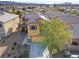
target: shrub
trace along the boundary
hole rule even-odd
[[[15,48],[14,45],[11,49],[12,50],[16,49]]]
[[[15,46],[18,44],[15,42],[12,44]]]
[[[19,56],[21,58],[29,58],[29,55],[27,50],[26,50],[23,52],[24,53]]]

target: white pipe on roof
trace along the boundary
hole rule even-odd
[[[41,13],[36,12],[36,14],[40,15],[39,16],[45,20],[50,22],[48,18],[43,15],[39,14]]]

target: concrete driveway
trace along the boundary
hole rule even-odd
[[[43,53],[45,49],[40,43],[33,43],[31,44],[30,53],[30,58],[36,58],[43,57]]]

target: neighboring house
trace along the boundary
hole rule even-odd
[[[30,57],[42,57],[43,55],[40,55],[39,52],[39,50],[41,54],[43,54],[44,50],[44,47],[41,48],[41,45],[39,44],[41,39],[40,40],[40,35],[39,35],[41,30],[40,29],[41,24],[38,22],[41,18],[38,14],[34,13],[30,14],[26,14],[21,17],[24,17],[26,22],[28,18],[27,27],[27,33],[28,35],[31,39],[32,43],[31,44]],[[73,45],[78,46],[76,47],[79,48],[78,44],[79,45],[78,41],[79,43],[79,30],[78,32],[79,28],[79,16],[71,16],[71,15],[59,12],[53,12],[51,13],[46,13],[41,15],[43,15],[47,18],[50,19],[56,16],[60,18],[69,25],[70,25],[70,31],[72,32],[73,38]],[[34,53],[34,50],[36,54],[34,55],[33,51]],[[37,53],[36,51],[37,49]],[[25,28],[26,28],[26,27],[25,26]],[[74,48],[73,46],[72,47]],[[75,48],[75,49],[76,49],[77,48]],[[35,56],[32,56],[33,55]],[[38,56],[38,55],[39,55],[40,56]]]
[[[39,37],[40,31],[40,27],[38,23],[34,22],[31,23],[27,25],[28,32],[28,36],[30,36],[32,40],[32,42],[39,42],[40,36]],[[37,39],[38,39],[38,40],[37,41]]]
[[[73,35],[73,39],[79,39],[79,34],[78,30],[79,26],[79,16],[71,16],[71,15],[59,12],[54,12],[50,13],[42,14],[43,15],[47,18],[50,19],[56,16],[58,16],[60,18],[69,25],[71,26],[70,29],[71,30]],[[27,28],[28,33],[27,31],[28,36],[30,36],[31,37],[33,42],[36,41],[36,42],[40,39],[35,39],[35,37],[38,37],[40,32],[40,23],[37,21],[41,19],[41,18],[38,14],[34,13],[30,14],[27,14],[23,15],[26,21],[28,17]],[[34,38],[34,39],[33,40],[33,38]]]
[[[0,40],[1,38],[1,37],[5,37],[10,35],[11,33],[16,31],[18,26],[19,20],[19,16],[17,15],[12,14],[1,11],[0,12]]]
[[[24,16],[26,21],[28,18],[27,27],[27,32],[28,36],[32,39],[32,42],[39,42],[40,36],[39,37],[40,31],[40,24],[34,20],[38,20],[37,19],[39,20],[40,17],[36,14],[34,13],[32,14],[27,14]],[[37,39],[38,39],[38,40],[37,41]]]

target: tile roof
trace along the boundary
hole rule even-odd
[[[6,22],[18,16],[18,15],[13,14],[5,12],[1,12],[0,10],[0,15],[1,13],[0,18],[1,23],[2,22]]]
[[[60,17],[62,19],[66,22],[71,23],[79,23],[79,16],[74,16],[67,14],[59,12],[51,12],[53,13],[41,14],[48,18],[52,18],[56,16]],[[30,18],[28,19],[34,21],[38,18],[41,18],[38,14],[34,13],[30,14],[27,14],[21,15],[25,17],[25,19],[28,18]]]
[[[25,14],[21,16],[25,18],[25,19],[29,18],[29,20],[34,21],[38,18],[40,18],[40,16],[38,14],[34,13],[30,14]]]

